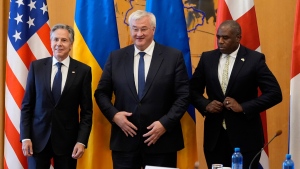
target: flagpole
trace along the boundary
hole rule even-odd
[[[0,168],[1,168],[5,165],[3,164],[4,154],[4,108],[4,94],[5,74],[5,69],[6,57],[1,57],[0,64],[0,72],[4,72],[2,73],[0,73],[0,101],[0,113],[0,139]],[[0,42],[0,46],[2,46],[0,49],[0,54],[4,54],[1,56],[5,56],[6,52],[6,48],[3,46],[6,46],[6,36],[2,36],[2,35],[6,35],[8,25],[7,27],[8,10],[6,9],[9,9],[9,1],[1,1],[0,4],[0,14],[0,23],[3,23],[3,25],[1,25],[0,34],[1,35]]]

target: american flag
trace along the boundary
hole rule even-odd
[[[16,169],[27,168],[27,161],[22,153],[19,132],[21,102],[23,98],[29,66],[32,61],[42,58],[51,56],[50,39],[50,32],[48,10],[46,0],[10,0],[9,25],[8,29],[7,46],[6,76],[5,93],[5,113],[4,158],[4,169]]]

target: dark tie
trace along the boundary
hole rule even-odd
[[[58,69],[58,70],[54,78],[53,83],[52,89],[52,93],[55,103],[57,103],[61,95],[62,78],[61,68],[62,64],[63,63],[58,62],[57,61],[56,65]]]
[[[138,95],[140,100],[141,100],[143,93],[145,85],[145,72],[144,59],[144,55],[147,53],[143,52],[139,52],[140,57],[138,69]]]

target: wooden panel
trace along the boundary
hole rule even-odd
[[[54,25],[59,23],[66,24],[72,27],[74,26],[74,20],[75,12],[74,14],[75,9],[75,5],[76,1],[74,0],[48,0],[47,3],[48,3],[48,7],[50,23],[50,28]]]
[[[267,111],[268,129],[268,137],[270,138],[274,136],[277,130],[282,130],[283,134],[274,140],[274,142],[270,144],[269,148],[270,162],[270,168],[278,169],[281,168],[282,163],[285,158],[285,155],[288,151],[288,125],[289,103],[289,93],[290,71],[290,66],[292,47],[293,28],[294,22],[295,8],[296,0],[286,1],[274,0],[276,1],[265,1],[255,0],[255,4],[257,13],[258,24],[260,36],[262,52],[266,55],[267,63],[279,82],[283,95],[283,100],[281,103]]]

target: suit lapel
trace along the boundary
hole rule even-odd
[[[136,87],[135,84],[133,68],[134,68],[133,63],[134,65],[134,46],[132,45],[127,48],[125,56],[122,58],[123,60],[125,72],[125,75],[128,83],[127,83],[129,88],[131,92],[136,98],[138,101],[139,99],[137,93]]]
[[[46,86],[46,90],[49,97],[53,104],[55,104],[51,89],[51,81],[52,65],[52,57],[49,57],[49,58],[45,60],[44,64],[45,68],[44,67],[45,72],[44,77],[44,84],[45,82],[44,86]]]
[[[76,76],[76,70],[78,66],[78,65],[70,56],[70,63],[67,75],[67,77],[64,88],[63,89],[62,94],[60,98],[60,101],[68,91],[70,88]]]
[[[218,71],[219,61],[222,53],[218,50],[215,50],[213,55],[211,56],[209,56],[211,60],[210,64],[211,68],[211,72],[209,73],[213,74],[209,77],[212,77],[213,84],[217,85],[216,86],[215,88],[218,90],[217,93],[222,93],[224,96],[222,89],[220,81],[218,75]]]
[[[244,47],[242,46],[241,45],[239,50],[233,66],[229,80],[226,92],[227,94],[229,90],[230,92],[230,89],[233,85],[235,80],[237,77],[243,66],[245,61],[246,61],[246,51]]]
[[[161,47],[158,43],[155,43],[155,45],[152,57],[151,62],[147,76],[144,90],[142,98],[145,96],[151,85],[154,80],[157,73],[162,63],[163,59]]]

